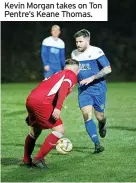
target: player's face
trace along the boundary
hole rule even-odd
[[[79,36],[81,37],[77,37],[76,40],[76,45],[79,52],[82,52],[86,50],[88,46],[89,42],[89,40],[88,39],[83,37],[84,36]]]
[[[56,27],[53,27],[51,31],[51,35],[54,37],[59,37],[60,33],[60,29]]]

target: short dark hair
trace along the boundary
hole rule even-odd
[[[79,67],[79,62],[77,60],[70,58],[71,59],[67,59],[65,63],[67,65],[78,65]]]
[[[88,30],[84,29],[81,30],[75,33],[74,38],[80,37],[81,36],[90,38],[90,32]]]

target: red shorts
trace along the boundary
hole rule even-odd
[[[42,103],[35,99],[27,99],[26,106],[28,113],[28,122],[27,120],[28,125],[32,126],[36,126],[42,129],[50,129],[52,128],[60,125],[63,124],[61,119],[60,118],[56,121],[53,119],[51,115],[53,111],[53,105],[51,104],[46,104]]]

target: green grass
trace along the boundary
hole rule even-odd
[[[42,171],[35,169],[28,169],[18,166],[18,162],[23,155],[23,146],[25,138],[29,130],[24,121],[27,114],[25,107],[25,100],[30,90],[37,84],[33,83],[34,84],[3,84],[2,87],[2,162],[1,160],[2,168],[2,182],[43,182],[51,181],[54,182],[60,181],[79,182],[81,181],[86,182],[132,182],[136,181],[136,107],[136,83],[108,83],[107,106],[106,114],[108,118],[108,133],[106,139],[101,139],[101,143],[105,146],[105,151],[101,154],[97,155],[93,155],[93,145],[88,136],[85,130],[81,113],[78,107],[77,98],[77,89],[75,88],[72,94],[67,99],[65,102],[67,109],[63,109],[61,115],[65,125],[65,137],[69,138],[72,142],[74,147],[72,152],[68,155],[63,155],[59,154],[54,150],[48,154],[47,158],[49,170],[47,171]],[[51,131],[47,130],[48,131],[43,131],[38,140],[33,155],[37,152],[45,137]]]

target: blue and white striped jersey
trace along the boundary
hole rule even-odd
[[[100,48],[92,46],[91,45],[88,49],[83,52],[79,52],[77,49],[72,52],[72,58],[78,60],[80,63],[80,71],[78,75],[78,82],[80,82],[82,80],[92,76],[93,75],[97,74],[99,71],[105,67],[110,65],[110,64],[107,58],[104,53]],[[87,89],[92,93],[98,94],[101,92],[106,92],[106,82],[104,78],[99,78],[101,79],[95,80],[95,81],[91,83],[86,86],[85,85],[81,86],[79,83],[79,90],[81,91]]]

